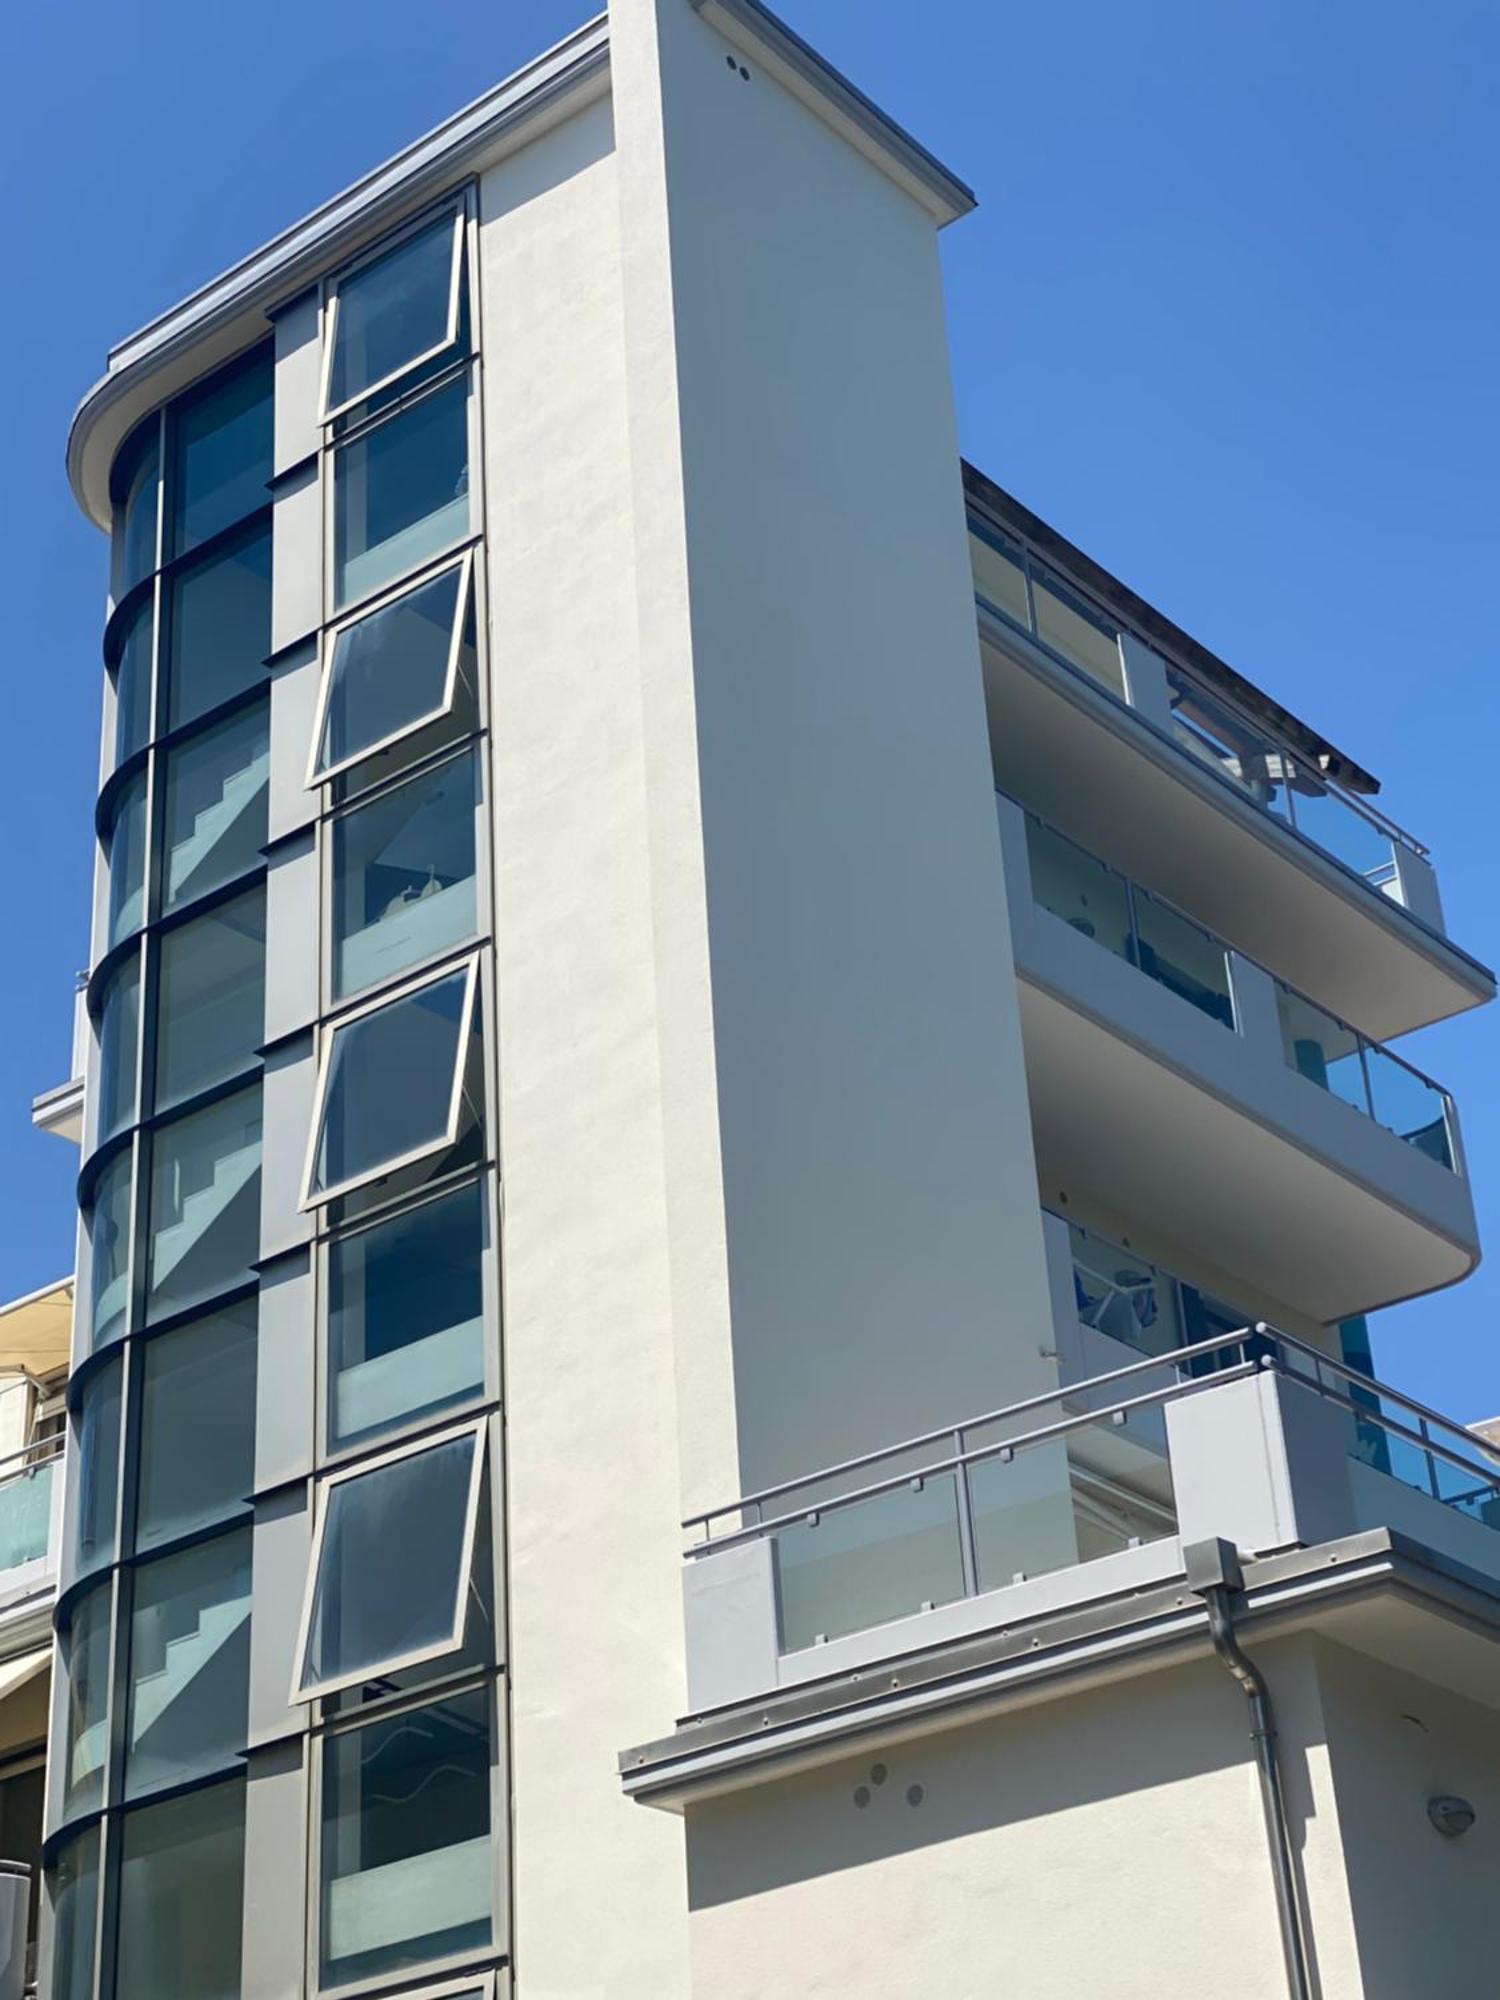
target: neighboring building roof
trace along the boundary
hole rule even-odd
[[[74,1280],[70,1276],[0,1308],[0,1369],[23,1369],[33,1377],[45,1377],[68,1365],[71,1350]]]
[[[1478,1422],[1470,1426],[1473,1433],[1488,1445],[1500,1448],[1500,1416]]]
[[[963,469],[966,500],[998,523],[1022,535],[1105,602],[1113,605],[1131,622],[1247,714],[1262,721],[1329,778],[1353,792],[1373,796],[1380,791],[1380,781],[1348,755],[1235,670],[966,460]]]

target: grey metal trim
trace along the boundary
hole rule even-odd
[[[108,464],[94,465],[92,446],[107,416],[131,398],[145,395],[154,379],[214,336],[232,344],[236,326],[244,324],[243,347],[264,335],[263,319],[289,302],[328,269],[356,253],[368,240],[459,180],[488,150],[590,83],[602,87],[608,65],[607,19],[601,14],[297,224],[110,351],[107,375],[84,397],[72,421],[67,450],[68,478],[82,510],[101,527],[109,528]],[[221,357],[227,359],[235,347],[226,344]],[[118,440],[104,447],[111,457]]]
[[[897,167],[901,179],[914,183],[928,196],[924,203],[941,225],[970,213],[978,204],[972,190],[759,0],[690,0],[695,10],[721,30],[735,29],[822,99],[840,121],[852,125]]]
[[[683,1721],[673,1735],[636,1745],[618,1755],[622,1790],[640,1803],[676,1810],[684,1803],[847,1755],[853,1749],[986,1718],[1023,1702],[1078,1691],[1141,1668],[1204,1657],[1212,1650],[1207,1612],[1184,1580],[918,1652],[792,1689],[771,1691],[759,1702]],[[1460,1617],[1490,1638],[1500,1637],[1500,1591],[1494,1582],[1390,1530],[1377,1529],[1248,1563],[1240,1625],[1280,1631],[1305,1624],[1331,1604],[1377,1591],[1394,1591],[1435,1614]]]

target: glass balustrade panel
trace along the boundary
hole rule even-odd
[[[1129,898],[1126,881],[1063,836],[1028,815],[1027,836],[1032,888],[1035,901],[1081,934],[1097,942],[1120,958],[1133,959],[1133,948]]]
[[[1452,1171],[1455,1167],[1445,1094],[1434,1084],[1378,1045],[1366,1044],[1365,1058],[1374,1118],[1421,1153]]]
[[[826,1639],[870,1628],[962,1597],[964,1586],[954,1476],[947,1472],[840,1508],[825,1510],[778,1531],[774,1536],[782,1650],[798,1651]]]
[[[1168,1353],[1182,1344],[1176,1285],[1171,1278],[1146,1261],[1074,1225],[1069,1225],[1075,1306],[1082,1323],[1149,1356]]]
[[[1370,1108],[1359,1035],[1303,997],[1278,984],[1277,1003],[1287,1064],[1309,1081],[1368,1116]]]
[[[1203,1013],[1231,1030],[1236,1026],[1227,952],[1223,943],[1180,914],[1138,888],[1134,897],[1138,963],[1143,971]]]
[[[1033,594],[1036,634],[1047,644],[1121,699],[1127,698],[1118,626],[1047,570],[1033,566]]]
[[[1023,554],[1019,547],[990,532],[970,531],[970,552],[976,595],[987,605],[1003,613],[1025,629],[1031,628]]]

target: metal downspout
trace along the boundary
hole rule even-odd
[[[1286,1813],[1271,1700],[1265,1679],[1239,1646],[1234,1627],[1229,1594],[1243,1584],[1237,1552],[1227,1541],[1209,1540],[1193,1544],[1183,1551],[1189,1587],[1204,1600],[1214,1651],[1245,1693],[1250,1709],[1250,1735],[1259,1776],[1263,1814],[1272,1869],[1287,1985],[1291,2000],[1314,2000],[1307,1953],[1308,1926],[1300,1895]]]

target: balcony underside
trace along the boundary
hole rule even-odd
[[[999,643],[991,620],[982,649],[996,784],[1137,880],[1158,891],[1297,987],[1376,1039],[1388,1038],[1483,1003],[1495,994],[1492,975],[1381,893],[1355,878],[1092,684],[1054,662],[1019,634]]]
[[[1029,979],[1022,964],[1021,1013],[1038,1166],[1045,1184],[1084,1189],[1126,1215],[1171,1216],[1174,1235],[1207,1263],[1237,1274],[1320,1322],[1330,1322],[1453,1283],[1476,1262],[1471,1207],[1464,1183],[1396,1138],[1356,1114],[1292,1075],[1284,1080],[1300,1099],[1304,1136],[1257,1116],[1253,1092],[1222,1096],[1189,1066],[1197,1049],[1216,1056],[1236,1040],[1212,1022],[1176,1019],[1189,1011],[1170,994],[1146,992],[1134,1028],[1155,1011],[1163,1026],[1157,1053]],[[1118,963],[1086,945],[1093,1000],[1107,1002]],[[1369,1178],[1357,1177],[1355,1151]]]

